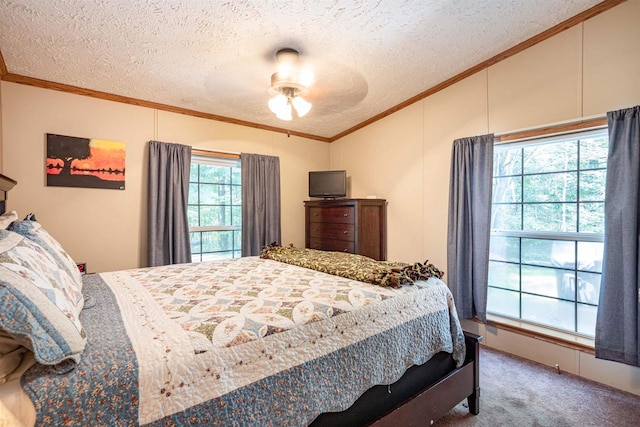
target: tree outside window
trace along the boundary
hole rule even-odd
[[[190,175],[188,209],[188,217],[192,256],[194,262],[205,261],[215,259],[241,257],[241,166],[239,160],[204,156],[193,156]]]
[[[594,336],[602,264],[604,218],[604,196],[608,142],[606,129],[550,138],[497,145],[494,150],[494,167],[488,300],[488,312],[588,336]]]

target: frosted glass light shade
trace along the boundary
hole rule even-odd
[[[287,103],[281,108],[280,112],[276,112],[276,117],[282,120],[284,120],[288,121],[292,120],[292,109],[291,104]]]
[[[312,104],[308,102],[298,95],[297,97],[293,98],[292,103],[297,112],[299,117],[302,117],[307,114],[310,110],[312,106]]]
[[[282,94],[280,94],[268,100],[268,105],[271,111],[277,115],[287,106],[288,100],[286,96]]]

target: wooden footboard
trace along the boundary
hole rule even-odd
[[[479,411],[480,388],[479,379],[479,348],[482,337],[465,331],[466,355],[464,364],[447,375],[439,381],[396,408],[372,424],[376,427],[393,426],[410,426],[425,425],[425,420],[429,420],[431,424],[467,397],[470,414],[478,415]]]

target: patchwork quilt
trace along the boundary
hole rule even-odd
[[[83,290],[85,297],[95,298],[96,304],[80,313],[87,336],[87,347],[77,368],[61,376],[49,367],[36,365],[23,376],[23,385],[34,401],[40,425],[59,425],[76,419],[87,425],[171,425],[182,424],[219,425],[307,425],[321,413],[345,410],[372,385],[395,383],[410,366],[427,362],[437,351],[451,352],[459,367],[464,359],[464,338],[447,285],[436,277],[397,288],[382,287],[268,259],[244,258],[121,271],[85,276]]]

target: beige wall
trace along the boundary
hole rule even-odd
[[[433,95],[331,144],[331,168],[346,169],[350,178],[352,198],[373,194],[388,199],[389,233],[388,259],[412,262],[427,259],[446,270],[446,250],[449,174],[452,141],[457,138],[489,133],[501,133],[604,115],[609,111],[640,104],[640,0],[629,1],[559,34]],[[640,394],[640,369],[598,360],[586,354],[522,337],[514,338],[512,333],[478,326],[468,322],[464,325],[483,334],[488,345],[551,365],[560,364],[563,369]],[[622,374],[625,379],[609,380]]]
[[[2,165],[4,173],[19,182],[9,195],[8,209],[17,210],[21,217],[32,211],[51,234],[58,239],[76,261],[87,261],[89,271],[96,272],[133,268],[146,265],[146,194],[147,142],[153,140],[181,143],[205,149],[275,155],[280,157],[282,202],[282,237],[285,244],[304,245],[304,209],[302,203],[307,194],[306,171],[327,168],[329,163],[329,144],[261,130],[140,107],[6,82],[2,82],[4,156]],[[46,186],[45,163],[45,133],[120,141],[126,143],[126,187],[125,191]]]
[[[2,86],[0,83],[0,173],[2,173],[2,153],[3,141],[2,112]]]

